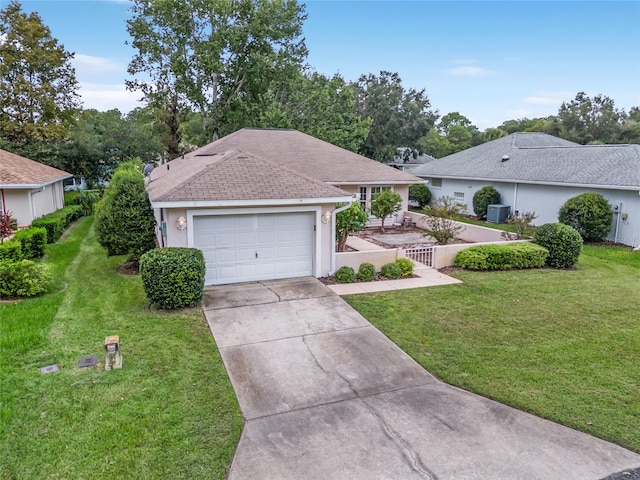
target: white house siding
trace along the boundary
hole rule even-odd
[[[473,196],[481,188],[488,185],[494,186],[501,195],[501,203],[510,206],[512,215],[516,210],[520,213],[534,210],[538,218],[533,222],[537,225],[558,221],[558,212],[560,208],[568,199],[580,194],[588,192],[598,193],[608,200],[612,207],[618,204],[621,217],[619,223],[615,214],[611,232],[607,239],[635,247],[640,245],[640,191],[601,189],[580,187],[506,183],[500,182],[491,182],[474,180],[442,179],[442,187],[433,187],[430,181],[429,186],[434,199],[444,196],[454,197],[456,192],[465,194],[462,202],[467,205],[468,213],[473,214]],[[623,213],[627,213],[627,220],[622,220]],[[618,226],[616,236],[616,223]]]

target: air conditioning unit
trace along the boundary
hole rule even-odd
[[[496,224],[505,223],[510,214],[510,206],[506,205],[498,204],[488,205],[487,212],[487,222]]]

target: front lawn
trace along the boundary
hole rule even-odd
[[[576,270],[563,271],[550,269],[488,273],[460,271],[452,274],[465,282],[457,285],[345,297],[347,301],[422,365],[444,381],[600,437],[640,452],[640,294],[640,253],[621,248],[586,246]]]
[[[83,218],[63,240],[47,247],[47,263],[52,265],[56,280],[51,293],[39,298],[0,305],[0,478],[13,479],[52,478],[125,478],[224,479],[241,431],[242,419],[233,391],[211,335],[199,309],[170,313],[149,311],[139,276],[126,276],[115,272],[123,257],[108,258],[97,244],[91,218]],[[119,334],[124,358],[124,369],[109,372],[102,369],[104,337]],[[98,367],[80,368],[76,365],[82,355],[98,354],[100,363]],[[60,362],[60,372],[41,375],[37,367]]]

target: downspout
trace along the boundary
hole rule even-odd
[[[334,275],[336,268],[335,269],[336,260],[335,253],[336,245],[336,214],[341,212],[347,209],[352,205],[356,198],[356,195],[354,194],[350,201],[345,205],[336,209],[332,210],[331,231],[331,256],[330,254],[331,262],[331,266],[330,270],[329,275]]]
[[[622,203],[617,204],[615,210],[616,217],[615,230],[614,239],[614,243],[617,243],[618,235],[620,220],[622,212]]]
[[[514,185],[514,189],[513,210],[512,215],[516,216],[515,215],[515,212],[518,211],[517,205],[518,187],[518,183],[515,183]]]
[[[2,204],[3,213],[6,217],[7,212],[5,199],[4,190],[5,189],[0,189],[1,198]]]

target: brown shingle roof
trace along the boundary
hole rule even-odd
[[[59,180],[71,177],[72,175],[66,172],[40,163],[4,150],[0,150],[0,187],[14,186],[13,187],[24,185],[25,188],[32,186],[49,184]]]
[[[151,202],[216,201],[312,198],[337,198],[350,196],[346,192],[300,173],[246,153],[234,151],[204,156],[188,156],[174,160],[153,170],[150,176],[151,181],[147,187]]]
[[[203,156],[222,153],[232,150],[245,152],[278,165],[286,167],[322,181],[334,184],[346,184],[375,182],[402,183],[407,184],[424,182],[417,177],[313,137],[295,130],[263,129],[255,129],[245,128],[211,143],[187,155],[187,157]]]

